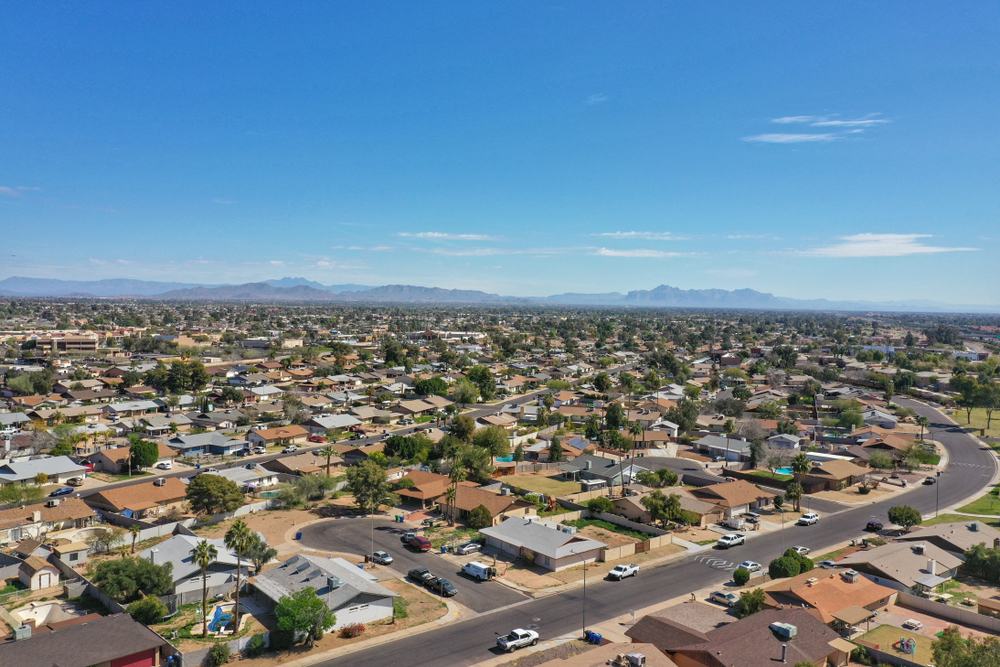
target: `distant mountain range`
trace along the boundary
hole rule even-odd
[[[478,291],[404,285],[368,286],[352,284],[326,285],[303,278],[283,278],[239,285],[207,285],[120,279],[81,281],[12,277],[0,281],[0,295],[22,297],[134,297],[177,300],[187,300],[356,303],[421,303],[540,305],[566,305],[662,308],[716,308],[721,309],[931,312],[1000,313],[1000,306],[953,304],[919,300],[889,302],[809,300],[793,299],[747,289],[731,291],[719,289],[686,290],[664,285],[648,290],[594,294],[570,293],[544,297],[512,297]]]

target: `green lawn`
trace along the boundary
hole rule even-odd
[[[887,625],[880,625],[859,638],[879,646],[881,650],[888,654],[911,661],[917,664],[927,664],[933,661],[933,654],[932,645],[934,640],[913,631],[903,630],[895,626]],[[893,644],[900,641],[900,637],[916,640],[916,654],[905,654],[900,650],[893,647]]]
[[[967,524],[976,521],[989,525],[995,528],[1000,528],[1000,520],[986,519],[981,519],[962,515],[952,514],[943,514],[936,518],[933,517],[924,521],[921,525],[928,526],[944,523],[950,523],[957,522]]]
[[[980,435],[979,429],[985,429],[987,424],[987,417],[985,409],[980,408],[972,409],[971,418],[971,423],[967,422],[966,417],[966,413],[964,409],[955,409],[951,417],[960,425],[975,430],[976,437]],[[994,416],[991,426],[986,432],[986,437],[991,437],[995,438],[1000,437],[1000,410],[994,412]]]
[[[579,492],[581,488],[578,482],[565,481],[552,477],[548,477],[525,475],[515,475],[503,478],[510,486],[547,495],[558,497]]]
[[[997,488],[974,501],[960,508],[958,512],[966,512],[972,514],[979,514],[995,516],[1000,516],[1000,499],[998,499],[996,494]]]
[[[757,470],[744,473],[751,476],[760,478],[763,483],[777,481],[788,481],[793,479],[793,475],[789,475],[777,473],[773,474],[769,471],[755,471]]]

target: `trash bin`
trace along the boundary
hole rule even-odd
[[[593,643],[599,646],[602,642],[602,635],[598,633],[593,633]]]
[[[441,548],[441,554],[443,554],[447,553],[447,547],[446,545],[442,545]]]
[[[302,533],[301,531],[297,531],[295,539],[297,540],[301,540],[302,538]]]

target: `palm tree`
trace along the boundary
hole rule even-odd
[[[132,537],[132,542],[131,553],[134,554],[136,547],[136,541],[141,531],[141,527],[138,525],[133,525],[129,527],[129,531]]]
[[[457,488],[458,484],[467,478],[467,470],[460,464],[456,463],[452,468],[449,475],[452,485],[450,489],[449,499],[452,505],[450,519],[450,525],[454,526],[455,522],[457,495]]]
[[[332,457],[337,456],[337,450],[333,446],[327,445],[318,451],[319,455],[326,458],[326,473],[329,478],[330,475],[331,461]]]
[[[369,405],[371,406],[374,398],[377,394],[377,390],[374,385],[370,385],[365,389],[365,393],[369,400]]]
[[[445,496],[446,500],[446,504],[451,510],[449,517],[450,525],[454,526],[454,506],[456,502],[457,495],[457,491],[455,487],[449,486],[446,491]]]
[[[202,575],[203,583],[202,617],[203,619],[203,638],[207,637],[208,628],[207,609],[207,567],[216,560],[218,555],[216,547],[206,540],[201,540],[190,552],[194,563],[200,567]]]
[[[724,432],[726,435],[726,455],[723,468],[725,468],[729,460],[729,449],[731,436],[737,429],[737,428],[733,419],[727,419],[723,427]]]
[[[929,429],[929,419],[924,416],[917,416],[916,422],[920,427],[920,440],[923,441],[924,429],[927,428]]]
[[[805,475],[809,473],[812,467],[812,462],[805,453],[800,453],[794,457],[792,461],[792,470],[796,480],[800,479],[799,475]]]
[[[635,442],[638,442],[640,438],[644,435],[645,428],[637,421],[630,424],[628,428],[628,432],[632,435]]]
[[[240,588],[241,560],[243,555],[248,549],[253,539],[253,533],[243,520],[237,520],[229,529],[226,533],[224,539],[227,547],[237,554],[237,576],[234,611],[234,633],[239,627],[239,604]]]

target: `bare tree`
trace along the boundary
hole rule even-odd
[[[773,477],[776,473],[777,469],[787,466],[789,461],[788,452],[784,448],[769,446],[765,448],[764,465],[771,473]]]

